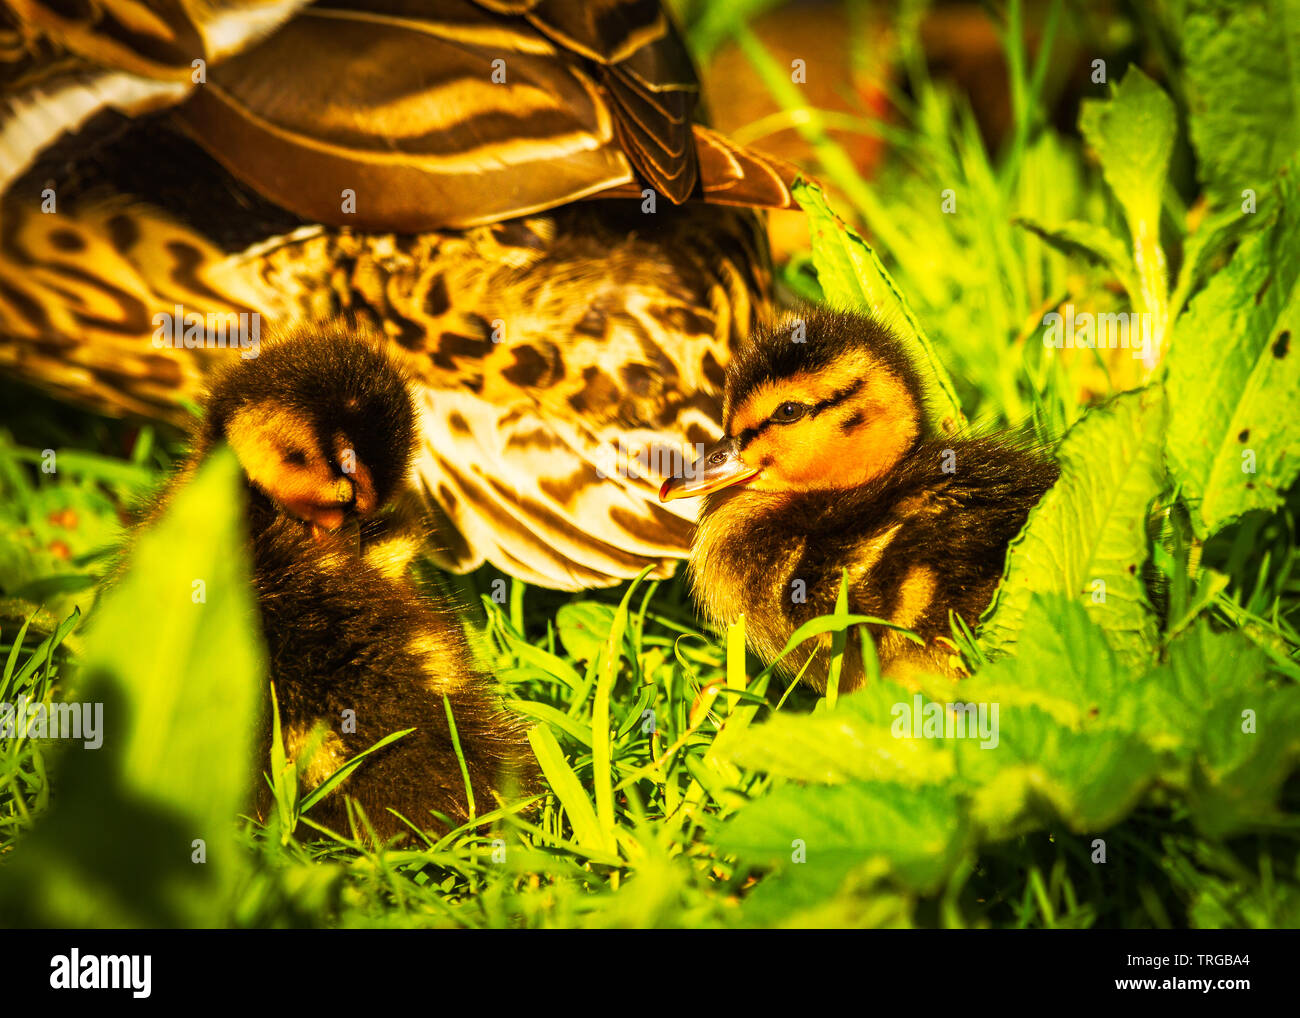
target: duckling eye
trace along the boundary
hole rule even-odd
[[[772,419],[780,423],[790,423],[797,420],[803,416],[807,408],[805,405],[794,402],[785,402],[779,406],[773,414]]]

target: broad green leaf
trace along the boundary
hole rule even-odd
[[[142,535],[131,553],[126,581],[109,593],[90,624],[85,661],[87,670],[101,668],[120,679],[132,695],[131,735],[125,737],[125,777],[137,787],[214,825],[226,823],[232,802],[243,803],[252,738],[266,667],[257,631],[257,609],[250,583],[242,515],[242,471],[233,454],[223,450],[209,459],[193,483],[180,492],[158,526]],[[195,589],[202,582],[202,600]]]
[[[247,807],[258,770],[253,755],[265,664],[244,548],[241,471],[234,455],[222,449],[175,496],[161,520],[137,538],[124,577],[102,597],[85,642],[83,701],[103,703],[103,746],[84,750],[79,742],[65,747],[54,778],[57,794],[49,814],[16,853],[0,892],[8,907],[43,925],[135,926],[214,925],[223,922],[241,866],[235,839],[237,815]],[[207,862],[190,861],[201,839]]]
[[[794,186],[795,197],[808,216],[812,237],[813,261],[828,303],[836,306],[868,310],[894,327],[919,371],[928,394],[933,425],[943,434],[957,431],[965,422],[953,385],[935,350],[900,292],[872,248],[833,212],[820,188],[804,179]]]
[[[955,741],[958,781],[971,787],[971,814],[989,838],[1005,838],[1060,821],[1079,834],[1100,831],[1118,822],[1137,804],[1155,778],[1159,768],[1159,756],[1136,737],[1112,730],[1074,731],[1035,707],[998,706],[996,746],[988,747],[976,739]]]
[[[1215,259],[1232,245],[1245,233],[1259,226],[1273,198],[1271,190],[1259,198],[1257,214],[1244,213],[1236,206],[1208,216],[1184,240],[1183,259],[1175,289],[1170,299],[1169,314],[1177,330],[1177,321],[1189,298],[1203,280]]]
[[[1119,707],[1126,695],[1133,696],[1137,683],[1118,663],[1103,633],[1079,600],[1056,594],[1036,594],[1031,597],[1014,654],[994,660],[960,686],[963,700],[1039,709],[1065,727],[1077,730],[1120,723]]]
[[[1080,112],[1080,128],[1087,142],[1098,155],[1106,182],[1123,208],[1135,239],[1140,229],[1154,233],[1158,221],[1162,195],[1176,133],[1176,111],[1173,103],[1160,87],[1135,66],[1130,66],[1122,80],[1115,85],[1109,99],[1085,99]]]
[[[578,661],[587,662],[596,659],[604,647],[614,620],[615,610],[609,605],[593,601],[577,601],[562,605],[556,615],[556,626],[562,646],[568,655]]]
[[[1028,522],[1010,548],[1005,575],[982,629],[981,643],[990,655],[1007,651],[1018,637],[1034,594],[1058,594],[1080,601],[1103,631],[1109,644],[1124,664],[1149,661],[1157,632],[1140,576],[1147,554],[1145,529],[1149,505],[1165,486],[1160,442],[1164,427],[1163,396],[1158,388],[1150,387],[1120,396],[1087,414],[1067,435],[1058,452],[1062,476],[1031,513]]]
[[[1300,159],[1287,165],[1278,181],[1278,197],[1266,228],[1245,238],[1229,265],[1212,279],[1176,323],[1167,369],[1170,417],[1167,447],[1171,473],[1192,506],[1192,521],[1199,535],[1208,536],[1250,509],[1275,509],[1300,471],[1300,417],[1292,410],[1300,401],[1300,357],[1293,335],[1300,320]]]
[[[1157,749],[1171,751],[1186,762],[1202,740],[1208,713],[1215,705],[1244,693],[1263,692],[1269,668],[1267,654],[1238,631],[1215,632],[1202,620],[1187,630],[1170,644],[1167,659],[1146,673],[1125,705],[1129,715],[1120,722]]]
[[[1216,205],[1241,206],[1243,190],[1262,191],[1277,170],[1300,149],[1300,2],[1296,0],[1189,0],[1181,31],[1181,47],[1185,59],[1190,133],[1205,190]]]
[[[746,806],[717,831],[717,847],[749,864],[776,867],[778,872],[767,879],[799,882],[808,876],[819,883],[836,883],[856,867],[876,859],[884,859],[902,884],[921,892],[940,888],[968,844],[968,830],[963,810],[950,791],[939,785],[908,788],[899,785],[858,782],[828,787],[785,786]],[[794,862],[800,852],[804,861]]]
[[[1206,713],[1204,731],[1188,796],[1194,823],[1203,832],[1212,837],[1226,837],[1266,825],[1293,822],[1294,816],[1279,809],[1277,802],[1283,784],[1300,761],[1300,688],[1293,685],[1278,689],[1259,688],[1237,692],[1216,703]]]
[[[794,887],[771,879],[761,884],[743,905],[743,914],[748,922],[795,929],[914,929],[915,894],[900,891],[886,860],[876,858],[855,867],[844,877],[832,871],[821,894],[815,882],[806,878]]]
[[[1137,310],[1155,315],[1156,350],[1163,339],[1167,323],[1167,264],[1159,236],[1161,201],[1177,129],[1176,111],[1172,100],[1136,66],[1131,66],[1108,100],[1084,100],[1080,115],[1080,128],[1086,140],[1099,157],[1104,178],[1123,209],[1130,230],[1138,287]]]
[[[729,746],[726,757],[739,766],[803,781],[833,784],[859,779],[894,781],[904,784],[943,782],[954,773],[950,748],[939,740],[899,738],[893,734],[896,704],[912,705],[913,693],[890,682],[880,682],[840,698],[836,708],[813,715],[778,714],[764,723],[751,726]]]

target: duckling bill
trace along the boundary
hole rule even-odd
[[[356,799],[381,837],[409,830],[388,811],[395,810],[424,830],[436,826],[431,809],[457,823],[470,816],[468,781],[477,814],[496,807],[494,795],[526,782],[528,753],[519,727],[498,704],[487,675],[477,665],[454,609],[417,591],[404,574],[424,534],[399,511],[417,438],[417,418],[406,377],[380,345],[341,321],[265,343],[258,358],[235,362],[212,385],[195,451],[178,484],[222,441],[232,446],[247,476],[247,518],[256,595],[288,756],[306,755],[306,785],[312,788],[353,757],[395,731],[415,730],[366,758],[341,785],[310,809],[309,817],[342,833],[348,830],[345,794]],[[263,762],[271,742],[269,708],[261,737]],[[260,809],[270,807],[264,789]]]
[[[689,563],[695,595],[712,624],[723,628],[744,613],[750,646],[765,660],[774,660],[801,623],[833,611],[846,569],[850,613],[874,616],[917,634],[923,646],[885,626],[871,626],[882,671],[896,679],[927,672],[951,673],[950,610],[975,627],[1001,579],[1008,544],[1059,473],[1054,463],[1010,439],[939,437],[926,432],[923,386],[899,339],[876,319],[851,312],[811,309],[753,335],[734,357],[725,376],[724,437],[700,456],[683,477],[666,480],[659,498],[704,497]],[[792,654],[781,663],[792,675],[807,663],[806,677],[820,692],[826,689],[831,637],[829,633]],[[847,641],[839,688],[847,691],[862,685],[864,669],[857,640]]]

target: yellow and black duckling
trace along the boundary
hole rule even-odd
[[[923,387],[899,340],[879,321],[857,313],[809,309],[797,317],[759,331],[738,351],[726,374],[724,438],[705,452],[684,477],[665,482],[661,499],[705,495],[690,559],[694,591],[711,622],[722,627],[744,613],[749,644],[765,661],[775,659],[799,624],[834,611],[844,569],[848,574],[848,612],[873,616],[910,630],[925,641],[924,648],[886,627],[873,627],[882,670],[893,677],[949,671],[950,609],[973,627],[989,603],[1003,571],[1007,546],[1059,472],[1052,462],[1011,442],[990,438],[941,438],[926,434]],[[813,652],[796,651],[782,664],[793,673],[813,654],[805,676],[822,692],[827,685],[829,634]],[[863,682],[861,652],[852,638],[847,643],[839,688],[849,691]]]
[[[355,797],[383,838],[408,830],[387,810],[389,806],[423,829],[435,826],[430,809],[457,821],[468,818],[467,791],[443,699],[447,697],[478,813],[495,807],[493,792],[522,788],[529,779],[527,742],[491,691],[490,679],[475,662],[455,610],[419,594],[404,574],[422,536],[393,508],[407,485],[419,426],[407,379],[379,344],[338,322],[265,344],[256,359],[239,361],[215,378],[196,449],[184,476],[223,441],[233,448],[248,478],[247,513],[255,588],[288,754],[292,758],[311,744],[313,727],[323,722],[325,738],[305,771],[308,786],[314,786],[352,757],[397,730],[416,730],[370,756],[337,789],[311,809],[312,819],[347,833],[345,794]],[[262,737],[263,761],[272,737],[268,710]]]

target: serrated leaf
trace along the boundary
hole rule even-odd
[[[1036,707],[1007,706],[998,710],[997,746],[987,747],[975,740],[958,740],[956,746],[958,781],[971,786],[971,815],[991,838],[1004,838],[1060,821],[1077,833],[1099,832],[1122,819],[1141,798],[1159,771],[1159,756],[1136,737],[1112,730],[1073,731]]]
[[[1272,191],[1261,193],[1257,203],[1258,213],[1245,213],[1235,206],[1207,217],[1184,239],[1183,262],[1180,268],[1176,287],[1170,299],[1169,315],[1174,322],[1182,312],[1188,300],[1216,258],[1230,247],[1245,233],[1258,226],[1273,198]]]
[[[938,785],[907,788],[898,785],[857,782],[833,787],[783,787],[741,809],[732,820],[720,827],[715,843],[723,851],[753,865],[778,867],[780,875],[775,879],[802,880],[811,872],[813,881],[836,884],[854,868],[875,859],[885,859],[894,875],[907,887],[923,892],[940,888],[968,843],[968,830],[961,807],[950,791]],[[793,863],[792,856],[804,852],[804,862]]]
[[[1103,633],[1079,600],[1056,594],[1035,594],[1030,599],[1014,655],[994,660],[961,685],[961,698],[974,702],[997,702],[1000,706],[1033,707],[1049,715],[1061,725],[1078,731],[1086,727],[1103,727],[1116,722],[1119,703],[1135,684],[1130,674],[1119,666]]]
[[[1227,267],[1213,278],[1176,323],[1168,364],[1167,386],[1171,416],[1167,442],[1170,469],[1193,507],[1192,520],[1199,536],[1208,536],[1250,509],[1275,509],[1300,471],[1300,419],[1291,409],[1300,401],[1300,354],[1292,337],[1300,321],[1300,159],[1289,163],[1277,180],[1278,196],[1268,228],[1246,237]]]
[[[1031,513],[1025,528],[1010,547],[1005,575],[981,632],[981,644],[990,655],[1007,652],[1020,634],[1032,598],[1039,594],[1058,594],[1080,601],[1105,634],[1108,643],[1125,664],[1149,661],[1157,632],[1140,576],[1147,554],[1145,527],[1149,505],[1165,486],[1160,442],[1164,427],[1164,402],[1159,388],[1150,387],[1120,396],[1088,413],[1067,435],[1057,453],[1062,475]]]
[[[1239,692],[1219,702],[1206,712],[1205,728],[1188,797],[1193,820],[1199,830],[1212,837],[1226,837],[1289,819],[1276,805],[1283,784],[1300,761],[1300,688],[1289,686],[1279,690],[1267,689]]]
[[[1136,66],[1130,66],[1108,100],[1084,100],[1079,119],[1080,131],[1100,159],[1103,176],[1124,211],[1131,235],[1138,290],[1134,297],[1139,311],[1155,315],[1153,334],[1158,351],[1167,327],[1168,280],[1166,259],[1159,236],[1161,201],[1177,129],[1176,109],[1169,97]]]
[[[1135,239],[1141,229],[1153,233],[1158,222],[1161,199],[1176,132],[1176,110],[1173,103],[1160,87],[1135,66],[1130,66],[1109,99],[1088,99],[1083,102],[1080,113],[1080,128],[1087,142],[1098,155],[1104,178],[1123,208]]]
[[[738,736],[725,755],[735,765],[798,780],[823,783],[841,783],[856,779],[895,781],[905,784],[944,782],[954,772],[950,749],[941,741],[895,737],[892,732],[895,705],[912,703],[912,692],[890,682],[881,682],[840,698],[837,708],[812,715],[778,715]]]
[[[835,306],[868,310],[891,325],[899,336],[921,375],[923,384],[928,393],[932,423],[942,434],[959,430],[965,422],[951,379],[903,296],[871,247],[832,211],[820,187],[801,179],[793,188],[796,200],[808,216],[812,239],[813,262],[827,302]]]
[[[1190,0],[1181,30],[1181,47],[1185,60],[1190,133],[1205,190],[1215,204],[1238,206],[1244,189],[1262,190],[1278,169],[1300,148],[1300,3],[1295,0]]]
[[[1166,659],[1144,675],[1126,704],[1130,714],[1120,722],[1146,740],[1153,748],[1169,751],[1186,760],[1199,744],[1205,729],[1207,711],[1216,704],[1244,693],[1262,690],[1268,670],[1268,656],[1238,631],[1214,632],[1206,622],[1198,622],[1172,642]]]

